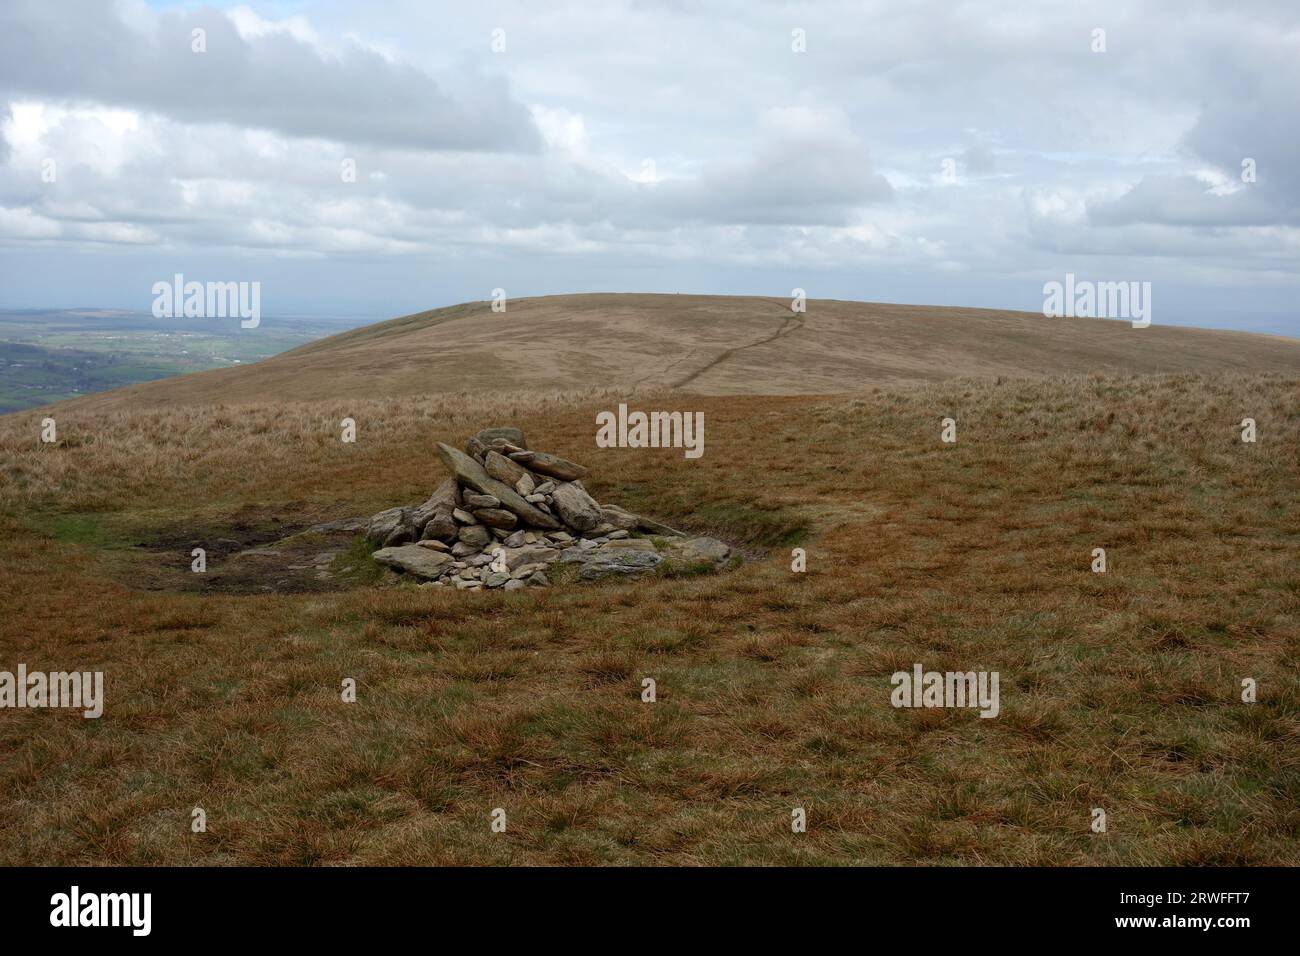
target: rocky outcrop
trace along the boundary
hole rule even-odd
[[[613,505],[600,505],[580,482],[589,470],[580,464],[544,452],[529,450],[519,428],[485,428],[467,441],[464,452],[442,442],[435,445],[440,458],[451,474],[421,506],[386,509],[370,519],[365,530],[377,562],[435,586],[464,590],[516,590],[551,586],[555,567],[575,568],[562,577],[587,581],[634,578],[657,569],[720,567],[734,556],[729,546],[713,538],[689,538],[661,523]]]
[[[561,526],[554,518],[536,508],[503,482],[490,476],[482,465],[463,453],[443,443],[437,443],[437,450],[443,461],[461,483],[483,494],[496,497],[502,506],[514,513],[528,524],[547,529],[557,529]]]

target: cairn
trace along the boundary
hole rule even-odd
[[[437,587],[513,590],[551,585],[546,569],[557,563],[578,565],[577,577],[584,580],[637,576],[665,564],[720,567],[732,557],[732,550],[721,541],[705,537],[691,538],[659,522],[595,500],[581,483],[589,469],[557,456],[528,448],[523,433],[515,427],[484,428],[467,441],[463,451],[439,442],[436,451],[451,474],[422,505],[389,509],[371,517],[365,535],[376,548],[375,561]]]

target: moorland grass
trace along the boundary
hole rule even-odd
[[[482,397],[195,409],[60,418],[61,446],[38,447],[32,414],[0,418],[0,668],[105,670],[107,704],[98,722],[64,711],[0,711],[0,863],[11,864],[1288,864],[1300,860],[1300,380],[1281,376],[1181,375],[952,382],[820,398],[649,396],[646,405],[704,410],[709,443],[698,461],[671,450],[595,449],[594,412],[612,406],[598,393],[519,403]],[[136,562],[157,557],[120,544],[191,524],[216,534],[243,523],[335,519],[420,500],[442,478],[431,444],[502,422],[522,425],[533,444],[591,465],[593,495],[741,545],[750,560],[723,573],[478,594],[370,585],[314,594],[206,595],[142,588]],[[889,675],[919,662],[931,670],[998,670],[1002,713],[891,708]],[[337,421],[356,417],[359,443],[339,443]],[[808,550],[808,573],[790,573],[794,544]],[[1259,443],[1239,441],[1244,416],[1258,419]],[[957,444],[939,442],[940,419],[957,419]],[[1090,573],[1092,547],[1107,549],[1108,573]],[[1106,809],[1108,833],[1090,833],[1091,807]],[[791,808],[807,809],[808,833],[791,833]],[[1241,703],[1241,678],[1258,681],[1259,702]],[[193,807],[206,809],[208,833],[189,832]],[[489,812],[506,808],[508,831],[491,833]],[[343,678],[357,679],[358,703],[340,701]],[[641,702],[642,678],[656,680],[657,702]]]

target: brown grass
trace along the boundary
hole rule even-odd
[[[87,396],[68,404],[83,410],[144,410],[174,405],[360,399],[400,396],[409,403],[431,395],[497,393],[504,387],[541,392],[572,389],[576,382],[624,393],[683,389],[698,394],[832,394],[873,386],[943,381],[954,378],[1088,373],[1275,372],[1300,376],[1300,339],[1155,324],[1139,331],[1123,321],[1046,318],[1039,313],[814,299],[803,314],[792,313],[787,298],[591,293],[510,300],[506,314],[493,313],[487,302],[471,302],[379,323],[316,342],[252,365],[188,375]]]
[[[105,670],[108,704],[99,722],[64,711],[0,711],[0,862],[8,864],[905,863],[1155,864],[1300,863],[1300,467],[1300,380],[1274,374],[947,382],[838,397],[646,397],[636,405],[705,411],[706,456],[689,462],[679,452],[594,449],[594,413],[618,400],[605,395],[507,399],[436,398],[110,414],[61,410],[59,447],[38,447],[32,416],[0,418],[0,668]],[[507,420],[522,425],[533,443],[592,465],[595,495],[743,545],[753,559],[724,575],[471,595],[396,587],[306,595],[204,596],[138,588],[139,542],[178,524],[221,534],[242,516],[338,518],[421,498],[441,476],[430,444]],[[889,674],[919,661],[929,668],[1000,671],[1002,716],[890,708]],[[336,422],[346,413],[359,420],[360,443],[341,445]],[[792,544],[808,548],[809,573],[789,572]],[[1110,573],[1089,573],[1090,549],[1107,548]],[[939,443],[940,418],[958,419],[958,444]],[[1089,833],[1090,807],[1106,808],[1110,832]],[[1239,702],[1241,677],[1259,680],[1259,703]],[[1242,417],[1259,420],[1259,444],[1239,442]],[[790,809],[807,808],[809,833],[790,833]],[[208,811],[209,833],[188,832],[193,806]],[[339,701],[342,678],[358,679],[360,702]],[[657,679],[658,702],[640,702],[642,677]],[[510,815],[505,835],[488,829],[494,806]]]

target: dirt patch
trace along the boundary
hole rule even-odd
[[[355,586],[370,570],[354,566],[355,546],[366,526],[366,518],[349,518],[318,524],[309,524],[260,515],[256,519],[251,516],[205,534],[191,530],[175,533],[163,532],[137,544],[137,548],[148,552],[148,561],[131,583],[151,590],[186,591],[205,593],[295,593],[336,590]],[[207,570],[198,574],[191,569],[193,548],[205,549]]]

